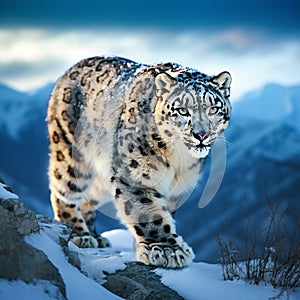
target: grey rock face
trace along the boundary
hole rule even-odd
[[[154,268],[150,266],[146,266],[140,263],[135,262],[127,263],[127,266],[124,270],[120,270],[115,273],[111,274],[107,274],[106,278],[107,282],[102,285],[112,292],[123,298],[131,300],[139,299],[140,300],[183,300],[183,298],[177,293],[168,287],[162,284],[158,275],[153,272]]]
[[[40,228],[36,216],[32,211],[28,210],[20,199],[0,199],[0,278],[11,280],[21,280],[27,283],[31,283],[35,284],[40,281],[49,281],[55,287],[56,293],[54,296],[58,299],[65,299],[66,294],[65,289],[65,285],[57,268],[53,265],[45,254],[41,251],[24,242],[23,236],[31,233],[38,232]]]
[[[27,235],[31,233],[39,231],[39,225],[37,220],[35,214],[26,207],[20,199],[8,199],[0,201],[0,223],[1,227],[5,225],[3,223],[2,216],[5,215],[8,223],[12,225],[21,235]]]

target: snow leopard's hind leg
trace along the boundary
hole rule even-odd
[[[85,170],[85,173],[79,169],[79,164],[74,164],[73,160],[68,162],[69,166],[61,168],[55,156],[51,155],[49,172],[55,173],[57,175],[52,176],[50,183],[51,193],[51,201],[55,216],[57,220],[67,223],[72,226],[71,241],[79,247],[83,248],[106,247],[110,246],[109,241],[96,232],[94,225],[96,212],[97,208],[104,202],[101,197],[95,198],[92,192],[94,180],[86,168],[81,168],[81,170]]]
[[[94,181],[89,190],[89,193],[87,199],[91,200],[84,200],[81,205],[80,210],[82,215],[89,230],[90,235],[97,239],[99,249],[100,248],[109,247],[111,246],[109,241],[97,232],[95,226],[96,212],[98,208],[107,202],[111,201],[111,194],[106,190],[105,186],[101,180],[98,179]]]
[[[51,201],[55,216],[57,220],[67,223],[72,226],[73,230],[71,236],[71,241],[78,246],[83,248],[96,247],[105,247],[109,245],[108,241],[95,232],[94,227],[94,212],[101,203],[101,199],[93,200],[91,193],[94,181],[94,172],[86,164],[84,160],[83,155],[76,147],[73,132],[70,131],[72,120],[66,118],[64,110],[60,115],[56,111],[53,115],[50,107],[48,117],[49,125],[50,151],[50,159],[49,172],[51,196]]]
[[[58,221],[64,222],[72,226],[72,232],[70,238],[71,241],[79,247],[84,248],[91,248],[98,247],[98,243],[96,239],[92,236],[80,210],[80,204],[75,202],[71,203],[67,203],[55,196],[51,192],[51,198],[52,206],[54,210],[55,214],[55,219],[60,220]]]
[[[79,178],[75,180],[76,184],[63,180],[63,176],[59,179],[53,179],[52,177],[50,188],[51,186],[51,200],[56,219],[63,222],[67,223],[72,226],[73,230],[70,238],[73,243],[82,248],[99,247],[101,248],[110,246],[109,241],[96,232],[94,224],[95,221],[96,211],[101,202],[100,200],[93,200],[89,191],[91,187],[84,188],[90,184],[90,180],[85,181],[85,183]]]

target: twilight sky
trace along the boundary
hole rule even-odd
[[[101,55],[118,55],[149,64],[164,61],[172,61],[195,68],[207,74],[216,74],[224,70],[231,71],[233,79],[232,96],[233,101],[246,92],[260,87],[269,82],[277,82],[285,85],[300,84],[300,0],[255,0],[249,1],[225,0],[187,0],[183,1],[173,0],[126,0],[105,1],[97,0],[71,1],[55,0],[49,1],[25,0],[0,0],[0,81],[20,90],[30,91],[58,78],[68,67],[85,57]]]

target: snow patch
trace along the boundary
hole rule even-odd
[[[133,237],[130,233],[129,231],[122,229],[117,229],[113,230],[102,233],[102,236],[106,238],[111,242],[112,246],[112,247],[117,248],[117,247],[121,248],[130,249],[134,250],[134,241]]]
[[[102,284],[105,282],[104,278],[106,273],[113,273],[118,270],[126,269],[126,262],[135,261],[135,255],[133,247],[133,238],[127,230],[118,229],[103,233],[102,236],[106,238],[111,242],[112,246],[111,248],[102,248],[104,249],[93,248],[87,249],[79,248],[70,242],[69,247],[70,249],[79,253],[81,264],[82,271],[86,273],[88,277]]]
[[[161,281],[179,294],[185,299],[192,300],[197,300],[201,299],[206,300],[233,300],[237,299],[250,300],[264,299],[266,300],[279,294],[279,291],[270,286],[261,286],[251,285],[243,281],[224,281],[222,277],[221,266],[202,263],[192,263],[190,266],[181,270],[168,270],[159,268],[154,272],[162,277]],[[294,300],[298,299],[300,293],[291,293],[289,300]]]
[[[45,232],[41,231],[41,232],[37,234],[33,234],[25,237],[25,241],[29,244],[38,249],[44,252],[48,257],[51,262],[58,268],[66,286],[66,291],[67,299],[72,300],[78,300],[87,299],[91,300],[108,299],[121,299],[121,298],[111,293],[99,284],[93,280],[85,276],[77,269],[69,263],[60,246],[55,243]],[[32,299],[43,299],[41,298],[29,298]]]
[[[32,284],[28,284],[21,280],[11,281],[0,279],[0,299],[20,300],[21,299],[30,299],[34,300],[37,299],[49,300],[57,299],[59,300],[64,298],[58,295],[60,295],[57,288],[53,285],[46,281],[40,280]]]
[[[19,199],[19,197],[15,194],[11,192],[6,189],[7,185],[0,183],[0,199],[4,199],[2,200],[9,199]]]

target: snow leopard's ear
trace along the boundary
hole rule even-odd
[[[217,84],[224,98],[228,98],[230,95],[230,87],[232,80],[230,73],[226,71],[222,72],[217,76],[213,76],[211,79],[213,83]]]
[[[158,97],[163,97],[166,93],[168,94],[172,88],[172,87],[176,82],[176,80],[169,75],[165,73],[160,73],[155,77],[156,95]]]

